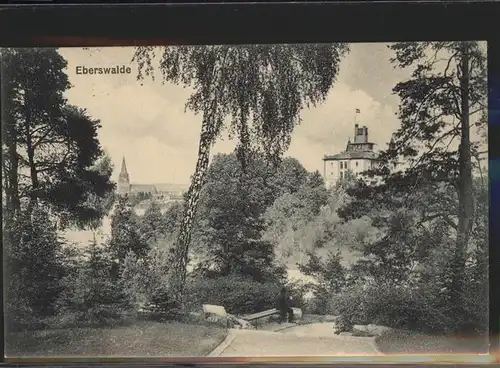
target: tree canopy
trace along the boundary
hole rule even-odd
[[[459,307],[462,303],[467,277],[464,271],[471,256],[470,249],[478,244],[472,238],[476,228],[478,202],[476,204],[478,185],[474,180],[486,142],[484,131],[486,124],[486,74],[484,45],[478,42],[439,42],[397,43],[390,46],[395,55],[392,61],[397,67],[413,69],[410,78],[397,84],[393,91],[401,98],[398,115],[401,122],[400,128],[394,133],[388,147],[380,156],[382,164],[369,172],[370,176],[382,177],[381,185],[369,187],[361,183],[349,190],[357,199],[340,212],[344,218],[355,218],[364,213],[373,213],[374,225],[384,230],[384,236],[365,250],[377,259],[370,264],[384,265],[395,273],[386,275],[385,279],[402,280],[416,265],[436,252],[446,259],[441,265],[445,281],[443,287],[455,308],[456,316],[463,312]]]
[[[139,66],[139,79],[148,76],[154,77],[160,74],[162,82],[171,82],[193,88],[193,93],[187,102],[185,107],[197,113],[202,113],[210,127],[206,133],[211,144],[220,136],[222,130],[227,128],[231,135],[239,138],[242,153],[260,148],[271,158],[277,158],[287,149],[293,129],[300,120],[300,112],[303,107],[314,105],[323,101],[333,84],[337,75],[340,61],[348,49],[347,44],[305,44],[303,45],[246,45],[186,46],[165,47],[160,50],[154,47],[139,47],[134,57]],[[159,51],[159,74],[153,64]],[[225,125],[226,119],[229,119],[229,125]]]
[[[4,184],[8,211],[12,214],[19,210],[21,206],[20,202],[23,198],[32,203],[39,201],[50,207],[52,212],[61,219],[61,224],[71,223],[83,227],[93,224],[104,216],[102,211],[110,208],[106,205],[95,205],[99,202],[107,202],[115,185],[110,181],[112,169],[110,161],[106,159],[97,137],[100,121],[89,116],[85,109],[67,104],[64,94],[71,86],[65,73],[67,62],[54,48],[24,49],[14,49],[8,48],[2,50],[2,68],[5,98],[3,102],[2,129],[2,139]]]
[[[253,152],[263,152],[268,160],[277,163],[289,145],[294,127],[300,122],[300,113],[303,108],[323,102],[336,79],[341,58],[348,50],[347,44],[298,44],[294,45],[251,45],[179,46],[158,48],[152,47],[138,47],[133,59],[139,66],[138,80],[150,75],[154,77],[154,62],[158,61],[161,81],[179,84],[192,89],[192,93],[186,104],[186,108],[202,115],[202,123],[197,163],[185,204],[185,211],[181,225],[174,260],[173,286],[177,300],[181,296],[185,281],[192,227],[199,198],[208,167],[210,149],[225,128],[234,137],[238,139],[237,154],[244,168]],[[154,60],[159,50],[160,54],[159,60]]]

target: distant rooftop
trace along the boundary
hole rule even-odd
[[[369,141],[368,136],[368,128],[365,126],[360,127],[358,124],[355,124],[354,131],[354,139],[353,141],[349,138],[345,151],[337,154],[331,155],[325,155],[323,159],[324,161],[331,160],[339,160],[362,159],[376,160],[378,156],[373,149],[375,144]]]
[[[130,187],[131,192],[141,192],[162,193],[177,194],[188,190],[189,186],[188,184],[180,184],[162,183],[157,184],[131,184]]]
[[[151,192],[152,193],[156,193],[157,191],[157,187],[156,189],[155,185],[149,184],[131,184],[130,187],[130,191],[133,192],[137,193],[142,192],[147,193]]]
[[[371,151],[350,151],[348,152],[343,152],[338,154],[332,155],[325,155],[323,159],[324,160],[339,160],[360,159],[366,159],[375,160],[377,159],[377,155],[375,152]]]
[[[160,192],[183,192],[188,190],[189,188],[189,184],[182,184],[162,183],[156,183],[155,186],[159,193]]]

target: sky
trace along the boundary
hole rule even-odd
[[[201,120],[200,116],[183,109],[191,91],[180,86],[149,80],[137,81],[137,66],[131,61],[135,49],[114,47],[97,49],[63,48],[59,51],[68,62],[67,73],[73,87],[65,93],[69,103],[86,109],[92,117],[101,120],[102,127],[99,132],[99,140],[115,165],[113,180],[117,180],[122,158],[126,158],[128,172],[132,183],[165,183],[188,184],[196,163]],[[334,154],[344,150],[348,139],[354,135],[355,111],[360,109],[356,122],[369,128],[369,138],[380,149],[384,148],[399,124],[396,116],[398,100],[391,92],[395,84],[408,77],[409,71],[394,68],[389,61],[391,53],[386,44],[371,43],[367,44],[352,44],[350,53],[343,59],[337,79],[324,103],[301,112],[302,122],[294,131],[290,147],[285,156],[296,157],[309,171],[322,170],[322,157],[326,154]],[[94,67],[122,66],[131,67],[131,74],[102,75],[76,74],[77,66]],[[225,137],[216,143],[211,153],[230,153],[234,148],[235,142]]]

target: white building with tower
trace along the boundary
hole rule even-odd
[[[374,167],[379,162],[377,153],[373,151],[375,143],[370,142],[368,138],[368,128],[365,126],[360,127],[356,122],[354,129],[354,142],[349,138],[345,151],[334,155],[326,155],[323,157],[324,165],[324,179],[327,187],[333,186],[340,180],[344,178],[350,173],[356,175]]]

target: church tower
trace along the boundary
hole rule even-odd
[[[118,194],[122,195],[127,194],[130,192],[130,184],[129,173],[128,175],[126,164],[124,156],[122,160],[121,170],[119,176],[117,190],[118,190]]]

